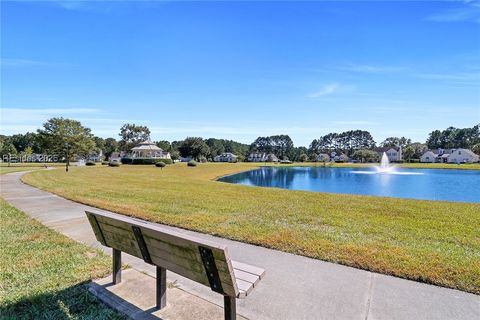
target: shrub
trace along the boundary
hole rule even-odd
[[[95,166],[96,164],[96,163],[92,161],[88,161],[84,164],[87,166]]]
[[[132,159],[130,158],[121,158],[121,163],[124,164],[132,164]]]
[[[120,162],[110,162],[107,164],[111,167],[119,167],[121,165]]]
[[[154,164],[156,165],[154,166],[162,168],[166,166],[167,165],[163,162],[160,161]]]
[[[155,164],[156,160],[152,158],[150,159],[134,159],[132,160],[132,164]]]
[[[187,164],[187,166],[195,167],[197,166],[197,162],[193,160],[190,160]]]
[[[171,164],[173,163],[172,159],[158,159],[157,161],[156,159],[156,164],[160,162],[166,164],[166,165]]]

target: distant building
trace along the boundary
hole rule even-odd
[[[154,143],[148,140],[140,143],[135,147],[131,149],[131,153],[127,157],[135,158],[156,159],[171,159],[170,153],[160,148]]]
[[[479,162],[479,156],[477,155],[472,151],[468,149],[465,149],[459,148],[450,154],[447,160],[450,163],[468,163]]]
[[[238,157],[232,153],[228,152],[227,153],[223,153],[214,157],[213,161],[216,162],[237,162],[237,159]]]
[[[460,148],[458,149],[446,149],[428,150],[420,157],[420,161],[424,163],[468,163],[479,162],[479,156],[472,151],[467,149]]]
[[[390,162],[401,161],[403,160],[402,153],[402,147],[395,148],[389,147],[384,147],[380,148],[376,148],[375,151],[379,154],[380,158],[384,155],[382,154],[385,153],[388,158]]]
[[[250,153],[250,154],[247,159],[248,159],[249,162],[278,162],[279,160],[277,156],[272,153],[269,154],[265,153],[261,153],[257,152],[255,153]]]
[[[102,160],[103,160],[103,151],[101,150],[100,149],[98,153],[93,153],[87,156],[86,159],[88,161],[98,162]]]
[[[430,151],[426,151],[420,158],[420,162],[425,163],[432,163],[436,162],[436,161],[438,154],[436,154],[432,151],[428,150]]]
[[[347,155],[343,153],[337,154],[336,152],[332,152],[330,156],[330,159],[336,162],[347,162],[349,161],[349,157]]]
[[[325,153],[322,153],[317,156],[316,161],[321,162],[326,162],[330,161],[330,157],[329,155]]]

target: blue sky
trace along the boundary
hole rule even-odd
[[[194,136],[226,138],[249,143],[259,136],[288,133],[297,145],[308,145],[312,139],[327,133],[355,129],[369,130],[378,142],[389,136],[405,136],[423,142],[430,131],[450,126],[469,127],[480,122],[480,1],[344,2],[209,2],[143,1],[139,2],[57,1],[42,2],[2,1],[1,20],[1,134],[35,131],[48,117],[61,116],[77,119],[101,137],[117,137],[121,125],[126,122],[150,126],[153,140],[171,140]]]

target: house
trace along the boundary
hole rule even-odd
[[[384,155],[382,154],[385,153],[388,158],[389,161],[392,162],[401,161],[403,160],[402,155],[402,148],[401,146],[397,148],[387,147],[377,148],[375,151],[379,154],[380,158]]]
[[[316,161],[321,162],[326,162],[330,161],[330,156],[328,154],[322,153],[317,156]]]
[[[336,152],[332,152],[330,156],[330,159],[336,162],[347,162],[349,161],[349,157],[347,155],[343,153],[337,154]]]
[[[248,157],[248,161],[251,162],[278,162],[279,160],[274,154],[270,153],[270,154],[258,152],[254,152],[256,153],[250,153],[250,155]]]
[[[472,151],[467,149],[460,148],[458,149],[457,149],[448,156],[447,161],[449,163],[468,163],[479,162],[479,156],[477,155]]]
[[[100,162],[102,159],[103,161],[103,151],[101,150],[100,149],[98,153],[95,153],[89,154],[86,158],[87,161]]]
[[[424,153],[420,158],[420,162],[429,163],[470,163],[479,161],[479,156],[474,153],[470,150],[461,148],[457,149],[440,149],[435,150],[429,150]]]
[[[438,154],[435,154],[433,151],[429,150],[430,151],[426,151],[420,158],[420,162],[425,163],[432,163],[436,162],[436,161]]]
[[[237,159],[238,157],[232,153],[228,152],[227,153],[223,153],[214,157],[214,162],[237,162]]]

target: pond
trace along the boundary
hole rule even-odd
[[[223,177],[218,181],[254,186],[284,188],[293,190],[379,196],[432,200],[441,200],[463,202],[480,202],[480,170],[432,169],[415,169],[397,168],[389,173],[380,173],[374,168],[335,168],[313,167],[262,167],[257,169]]]

